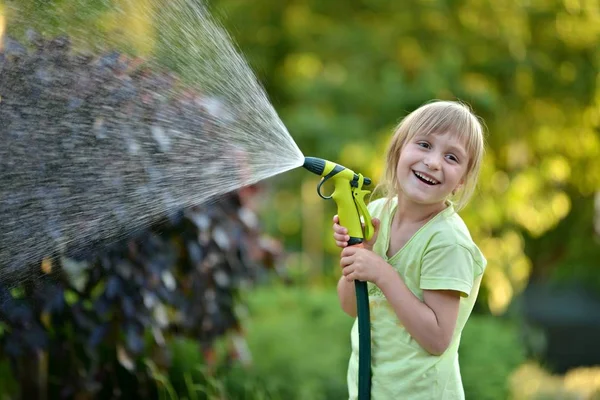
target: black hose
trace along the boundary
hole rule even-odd
[[[358,328],[359,334],[359,349],[358,372],[358,400],[369,400],[371,396],[371,343],[370,320],[370,315],[368,294],[367,283],[362,281],[355,281],[355,287],[357,303]]]

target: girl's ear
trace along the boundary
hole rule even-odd
[[[462,188],[465,183],[467,176],[466,172],[460,180],[456,187],[453,189],[452,194],[453,195],[459,190]]]
[[[455,195],[458,190],[461,189],[464,183],[464,179],[461,179],[461,180],[458,184],[452,191],[452,195]]]

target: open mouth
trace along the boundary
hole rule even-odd
[[[420,180],[425,183],[432,186],[435,185],[439,184],[440,182],[434,179],[419,172],[415,171],[413,171],[414,175]]]

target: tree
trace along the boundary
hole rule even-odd
[[[392,128],[401,117],[431,98],[458,99],[468,102],[484,120],[488,128],[488,149],[478,193],[463,214],[489,261],[482,298],[493,313],[502,313],[530,279],[560,278],[584,282],[600,290],[596,270],[598,230],[594,231],[594,196],[600,187],[600,152],[598,100],[598,20],[592,3],[558,3],[550,0],[531,3],[463,0],[435,2],[416,0],[401,3],[369,1],[356,3],[312,1],[285,3],[272,7],[267,0],[249,3],[235,0],[215,0],[215,8],[225,8],[228,18],[225,22],[262,75],[287,126],[304,153],[332,159],[377,179],[384,164],[381,155]],[[297,181],[281,180],[281,188],[291,193],[285,199],[300,199]],[[324,219],[322,241],[329,241],[329,218]],[[289,210],[299,210],[302,205],[286,203]],[[288,243],[299,245],[297,233]],[[272,218],[292,218],[286,214]]]

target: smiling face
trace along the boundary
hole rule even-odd
[[[446,201],[453,191],[458,190],[453,197],[454,210],[459,211],[467,204],[475,189],[484,153],[484,142],[483,127],[479,119],[467,105],[453,101],[433,101],[418,108],[402,119],[394,132],[387,150],[385,172],[382,180],[376,190],[389,199],[398,196],[399,205],[406,203],[411,208],[416,206],[427,213],[445,208]]]
[[[461,142],[455,134],[449,133],[433,133],[426,135],[418,134],[404,144],[398,160],[396,173],[400,190],[399,197],[407,203],[425,206],[443,207],[446,200],[454,190],[458,189],[463,182],[467,169],[469,158],[465,144]]]

